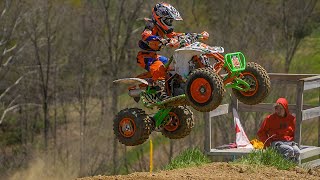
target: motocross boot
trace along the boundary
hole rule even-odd
[[[155,82],[155,87],[157,91],[157,97],[162,101],[169,98],[169,97],[166,92],[165,87],[165,80],[158,80],[156,81]]]

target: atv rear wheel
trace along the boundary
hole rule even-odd
[[[127,146],[133,146],[138,145],[143,143],[148,139],[150,134],[151,134],[153,123],[149,116],[145,114],[146,113],[142,110],[137,108],[133,108],[127,109],[128,108],[125,109],[120,111],[116,116],[114,120],[113,127],[114,133],[118,139],[121,143]]]
[[[270,89],[270,79],[268,75],[266,70],[261,66],[259,64],[252,62],[248,62],[246,68],[242,73],[243,76],[242,79],[243,80],[250,84],[250,90],[246,91],[247,92],[236,90],[238,89],[232,89],[233,93],[239,101],[245,104],[250,105],[254,105],[260,103],[269,95]]]
[[[192,111],[186,106],[177,106],[179,107],[172,108],[172,109],[169,113],[170,119],[166,125],[164,127],[162,131],[162,134],[166,137],[170,139],[179,139],[184,137],[190,134],[191,131],[194,126],[194,120]]]
[[[225,90],[224,88],[223,81],[220,76],[211,70],[207,68],[201,68],[193,71],[190,75],[187,81],[186,91],[186,95],[187,99],[190,103],[191,106],[197,110],[203,112],[208,112],[215,109],[216,108],[221,104]]]

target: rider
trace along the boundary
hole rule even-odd
[[[138,52],[137,59],[137,64],[151,73],[154,87],[157,87],[160,93],[160,98],[163,99],[167,97],[165,90],[165,76],[166,74],[164,65],[168,62],[168,58],[157,54],[157,51],[160,51],[162,46],[167,44],[171,47],[179,47],[180,43],[173,38],[180,34],[173,31],[173,27],[172,24],[173,20],[182,20],[180,14],[174,7],[169,4],[163,2],[155,5],[155,6],[152,10],[152,19],[145,18],[146,24],[144,31],[142,33],[142,40],[139,41],[139,46],[143,51]]]

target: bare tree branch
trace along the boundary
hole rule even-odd
[[[117,31],[115,33],[116,37],[115,35],[116,38],[115,43],[116,46],[114,46],[118,48],[116,48],[116,52],[115,56],[116,55],[115,59],[117,60],[118,55],[117,51],[118,53],[118,49],[120,49],[120,45],[119,41],[121,37],[120,38],[121,26],[122,25],[121,21],[124,10],[124,5],[125,1],[123,0],[122,0],[119,6],[121,7],[119,7],[120,11],[119,9],[116,19],[120,20],[115,24],[115,28]]]
[[[2,38],[0,42],[0,46],[4,46],[5,47],[3,50],[2,55],[0,55],[0,63],[2,63],[3,59],[7,53],[12,51],[16,48],[17,44],[8,49],[7,48],[6,46],[10,43],[12,42],[12,36],[16,28],[21,21],[20,14],[20,9],[17,9],[14,14],[12,19],[8,22],[12,23],[9,25],[4,25],[2,33]],[[6,2],[5,9],[6,10],[9,8],[11,1],[7,0]],[[4,14],[1,14],[0,19],[0,20],[4,17],[2,16],[6,13],[1,12]],[[17,5],[19,6],[21,2],[19,1]]]
[[[117,58],[117,62],[122,59],[123,59],[124,55],[124,53],[125,47],[127,43],[131,37],[133,29],[134,21],[128,21],[131,23],[128,23],[127,27],[127,31],[124,42],[123,43],[120,49],[120,56],[118,60]],[[137,2],[134,10],[130,16],[128,17],[131,18],[135,19],[137,18],[137,14],[141,8],[142,4],[143,6],[142,0],[139,0],[141,1]]]
[[[110,4],[110,0],[101,0],[104,2],[102,2],[104,6],[103,5],[105,12],[105,23],[108,28],[107,29],[107,33],[106,37],[104,34],[105,32],[103,30],[103,39],[107,48],[106,49],[108,50],[109,60],[111,63],[112,64],[114,56],[113,55],[114,52],[112,50],[112,41],[113,27],[111,25],[109,13]],[[108,71],[104,71],[105,74],[109,72]]]
[[[15,83],[8,87],[0,96],[0,102],[4,96],[15,86],[18,84],[19,84],[19,83],[23,78],[25,76],[22,76],[16,80]]]
[[[2,12],[0,16],[0,21],[1,19],[4,15],[6,13],[7,9],[9,6],[9,0],[6,0],[4,10],[3,8]]]
[[[8,64],[10,64],[13,59],[13,56],[11,56],[7,59],[7,63],[6,61],[2,66],[1,64],[0,70],[3,70],[1,69],[8,66]]]
[[[19,107],[24,106],[37,106],[42,107],[42,105],[33,103],[27,103],[23,104],[17,104],[6,109],[4,111],[1,117],[0,121],[0,125],[1,125],[8,112],[12,111]],[[12,104],[11,102],[10,104]]]
[[[11,101],[7,107],[11,107],[20,96],[19,94],[18,96],[17,96]]]
[[[17,45],[16,43],[13,47],[9,48],[10,49],[5,48],[2,54],[3,56],[7,54],[9,52],[13,51],[17,46]]]

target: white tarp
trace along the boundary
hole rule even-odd
[[[252,145],[247,137],[247,136],[240,122],[239,116],[235,108],[233,108],[233,112],[234,120],[236,135],[236,142],[237,148],[243,148],[250,149],[254,149]]]

